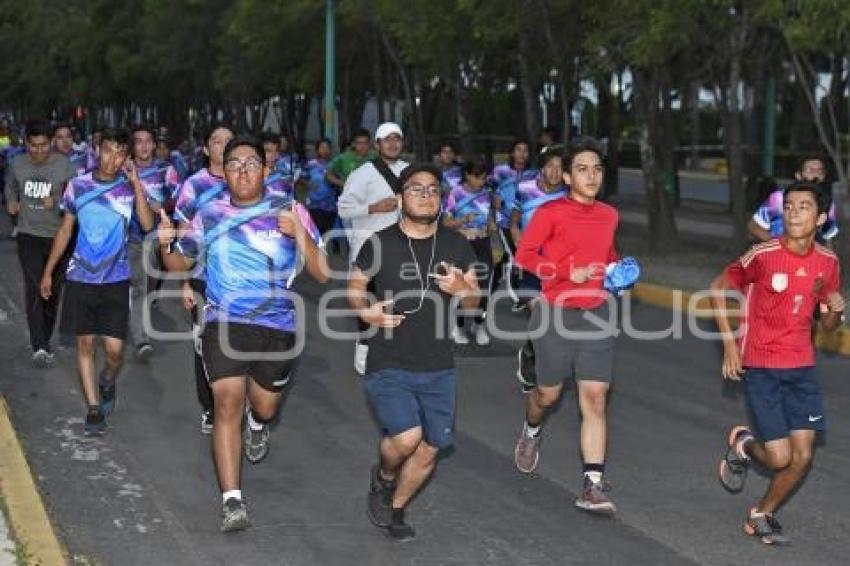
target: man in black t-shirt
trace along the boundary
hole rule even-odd
[[[467,240],[455,231],[440,225],[441,193],[441,173],[433,164],[415,164],[402,171],[397,187],[401,216],[399,222],[376,233],[364,244],[354,262],[349,283],[349,302],[360,318],[371,327],[365,385],[368,397],[383,432],[379,447],[380,461],[372,469],[367,513],[371,521],[397,539],[412,539],[414,531],[404,520],[404,508],[433,471],[438,451],[453,444],[456,381],[449,329],[457,308],[473,310],[478,306],[480,295],[476,275],[475,256]],[[375,297],[369,297],[366,290],[370,282],[374,285]]]

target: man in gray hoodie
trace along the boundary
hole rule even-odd
[[[26,153],[17,157],[8,165],[6,173],[5,194],[8,213],[18,217],[17,247],[25,284],[25,307],[33,353],[32,360],[37,367],[45,367],[51,364],[53,359],[50,343],[58,308],[58,299],[63,281],[62,277],[55,278],[53,292],[49,300],[42,299],[39,293],[39,284],[55,233],[60,223],[59,202],[66,183],[75,176],[75,171],[68,158],[51,150],[50,130],[46,123],[33,121],[26,125]]]

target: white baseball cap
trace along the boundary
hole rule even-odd
[[[395,134],[403,138],[404,136],[402,130],[399,125],[393,122],[386,122],[379,125],[375,133],[375,139],[380,140]]]

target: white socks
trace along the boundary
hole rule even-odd
[[[585,477],[586,477],[595,484],[600,483],[602,479],[602,472],[596,471],[588,471],[583,473]]]
[[[525,424],[525,432],[526,436],[530,438],[534,438],[538,437],[542,429],[542,424],[534,426],[529,425],[527,421]]]
[[[233,498],[237,499],[241,501],[242,499],[242,495],[241,490],[237,489],[238,490],[230,490],[222,493],[222,502],[224,503],[229,499]]]
[[[247,421],[249,426],[252,431],[258,432],[262,430],[265,424],[257,422],[254,418],[252,411],[249,410],[247,414]]]

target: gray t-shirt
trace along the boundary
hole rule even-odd
[[[17,156],[8,167],[6,172],[5,193],[7,203],[21,203],[17,226],[19,232],[35,236],[53,238],[60,224],[60,212],[59,205],[61,197],[67,183],[76,173],[68,158],[57,153],[52,153],[44,163],[35,165],[26,154]],[[45,201],[46,196],[53,198],[52,206],[48,207]]]

